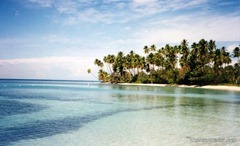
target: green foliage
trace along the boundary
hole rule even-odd
[[[149,83],[172,84],[192,84],[196,85],[219,84],[240,84],[240,67],[239,63],[240,52],[239,47],[236,47],[232,53],[232,55],[227,51],[225,47],[217,48],[214,40],[207,41],[202,39],[197,43],[195,42],[190,45],[188,44],[187,40],[183,40],[180,45],[172,46],[168,44],[163,47],[159,49],[154,45],[148,46],[144,46],[143,50],[146,56],[141,56],[133,51],[131,51],[126,55],[122,52],[118,52],[117,56],[111,55],[104,56],[103,61],[96,59],[93,63],[99,67],[99,73],[98,77],[100,81],[104,82],[119,83]],[[239,62],[233,65],[228,65],[232,62],[231,56],[237,58]],[[105,67],[107,71],[103,71]],[[88,72],[91,73],[90,69]]]
[[[120,77],[120,82],[123,83],[127,83],[131,82],[132,78],[131,74],[125,71],[124,71],[122,75]]]
[[[110,78],[108,73],[101,69],[100,69],[98,73],[98,78],[101,82],[105,83],[110,81]]]

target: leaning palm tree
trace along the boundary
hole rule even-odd
[[[90,68],[87,70],[88,74],[91,74],[93,77],[97,79],[97,78],[92,72]]]
[[[104,65],[102,61],[98,59],[95,59],[94,64],[98,66],[99,68],[103,68]]]
[[[102,61],[98,59],[95,59],[94,64],[98,66],[99,68],[103,68],[104,65]]]
[[[108,71],[111,75],[113,72],[113,68],[112,70],[113,66],[112,66],[115,60],[115,56],[113,55],[107,55],[106,57],[105,55],[103,60],[107,65]]]

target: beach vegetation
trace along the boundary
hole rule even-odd
[[[217,48],[215,41],[202,39],[198,42],[195,42],[190,45],[187,40],[184,39],[179,45],[171,45],[167,44],[163,47],[157,49],[156,45],[146,46],[142,47],[145,55],[142,56],[132,51],[126,54],[119,52],[115,55],[111,54],[104,56],[102,61],[99,59],[95,59],[94,64],[99,67],[98,78],[101,82],[120,83],[145,83],[168,84],[176,84],[199,85],[222,84],[240,84],[240,61],[239,63],[240,51],[238,46],[230,53],[225,47]],[[237,60],[236,64],[231,63],[233,59]]]

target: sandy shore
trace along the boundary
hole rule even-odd
[[[162,84],[144,84],[128,83],[120,83],[117,85],[125,85],[130,86],[128,85],[135,86],[154,86],[158,87],[157,86],[161,87],[168,86],[178,87],[189,88],[202,88],[207,89],[222,90],[236,91],[240,92],[240,87],[235,86],[231,86],[217,85],[212,85],[202,86],[190,85],[192,86],[184,85],[178,85]]]

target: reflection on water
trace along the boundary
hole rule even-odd
[[[127,86],[111,85],[104,85],[92,84],[88,86],[83,83],[60,82],[31,81],[31,83],[18,81],[6,82],[0,82],[0,119],[0,145],[95,145],[210,145],[238,145],[240,142],[240,113],[240,93],[232,91],[224,91],[190,88],[164,87]],[[206,144],[206,140],[212,138],[231,138],[235,140],[230,143],[217,141]],[[198,139],[205,139],[205,141],[199,142]]]

